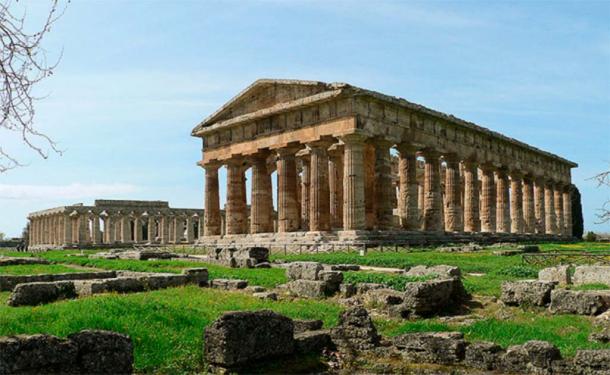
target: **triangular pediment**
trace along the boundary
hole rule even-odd
[[[270,107],[278,104],[290,102],[326,91],[331,90],[331,84],[315,81],[270,79],[261,79],[256,81],[224,105],[218,110],[199,124],[194,131],[213,124],[222,121]]]

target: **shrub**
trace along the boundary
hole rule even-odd
[[[344,272],[344,281],[348,283],[378,283],[387,285],[388,287],[399,291],[404,291],[406,283],[429,280],[436,277],[436,275],[420,276],[408,276],[392,274],[370,272],[353,271],[349,272]]]
[[[597,240],[597,236],[594,232],[590,231],[585,235],[585,241],[590,242],[596,242]]]
[[[512,266],[495,271],[498,275],[507,276],[518,278],[537,278],[538,274],[538,270],[534,268],[526,266],[520,265]]]

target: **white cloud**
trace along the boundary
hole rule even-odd
[[[113,196],[133,193],[138,190],[135,185],[127,184],[89,184],[74,183],[66,185],[20,185],[0,184],[0,200],[32,200],[43,199],[47,200],[68,199],[73,200],[87,198],[97,198],[107,196]]]

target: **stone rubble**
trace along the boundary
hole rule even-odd
[[[98,272],[77,272],[71,273],[49,274],[25,275],[0,275],[0,291],[12,291],[17,284],[37,282],[45,282],[60,281],[75,280],[98,279],[116,278],[118,274],[114,271],[100,271]]]
[[[14,257],[0,256],[0,266],[28,265],[39,264],[51,264],[48,260],[40,258],[32,257]]]
[[[501,288],[501,295],[500,300],[507,305],[512,306],[528,305],[531,306],[547,306],[551,299],[551,292],[555,287],[557,283],[534,280],[521,280],[517,281],[511,281],[503,282]]]
[[[610,287],[610,266],[600,266],[602,265],[594,266],[595,265],[586,266],[582,265],[575,268],[575,272],[573,278],[573,282],[575,285],[592,284],[604,284]]]

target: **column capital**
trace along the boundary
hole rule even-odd
[[[328,150],[328,153],[331,158],[341,157],[343,155],[344,149],[344,145],[342,144],[336,143],[332,145],[331,145]]]
[[[319,140],[307,143],[306,145],[310,152],[311,154],[311,151],[321,149],[325,150],[325,151],[329,149],[331,145],[333,145],[334,142],[330,140],[320,139],[322,140]]]
[[[222,162],[218,161],[212,161],[204,164],[199,164],[206,172],[209,171],[216,170],[222,166],[223,164]]]
[[[509,173],[509,171],[507,167],[502,166],[497,168],[496,167],[495,171],[498,176],[499,177],[504,178],[508,177]]]
[[[415,154],[418,150],[419,149],[415,146],[409,143],[404,142],[396,145],[397,150],[402,154],[402,153]]]
[[[369,138],[359,133],[349,133],[351,134],[347,134],[339,136],[337,137],[346,144],[362,144]]]
[[[294,145],[296,146],[289,146],[273,150],[276,152],[277,156],[282,158],[291,157],[296,157],[297,152],[303,148],[302,146],[298,146]]]
[[[449,154],[444,154],[442,155],[443,159],[446,163],[459,163],[460,161],[460,159],[458,155],[454,153],[447,153]]]
[[[422,155],[426,160],[428,163],[428,159],[439,159],[441,155],[441,153],[434,149],[430,148],[426,148],[420,151]]]
[[[384,148],[391,148],[395,143],[395,142],[382,138],[373,138],[369,139],[370,143],[374,145],[375,147]]]
[[[518,170],[510,170],[509,172],[509,176],[512,178],[510,179],[519,180],[523,179],[525,174],[522,171]]]

